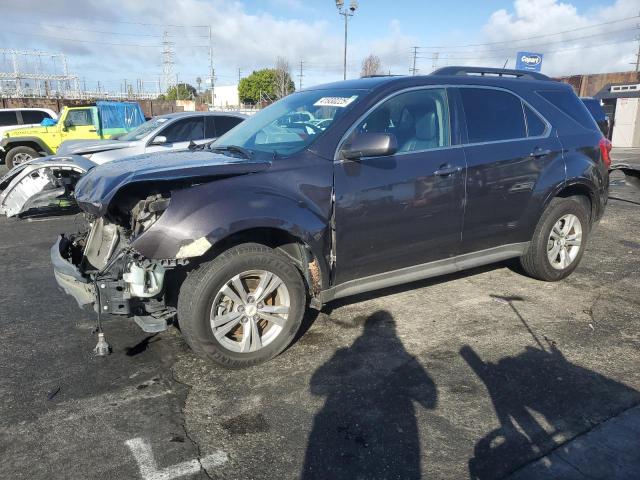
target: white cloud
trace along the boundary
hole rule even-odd
[[[630,70],[637,46],[631,41],[638,32],[636,28],[638,18],[601,26],[604,23],[638,15],[638,0],[618,0],[610,6],[596,8],[582,15],[572,4],[554,0],[515,0],[512,13],[502,9],[493,13],[482,28],[486,42],[507,42],[495,45],[456,50],[460,52],[475,52],[471,54],[451,53],[451,57],[467,57],[476,55],[485,64],[500,66],[509,58],[509,65],[513,68],[517,49],[544,53],[543,72],[552,75],[622,71]],[[472,58],[465,58],[461,63],[466,64],[479,63]],[[568,32],[560,35],[548,35],[557,32]],[[536,37],[525,41],[520,39]]]

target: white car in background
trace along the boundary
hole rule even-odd
[[[8,131],[13,129],[38,126],[45,119],[50,119],[57,120],[58,116],[54,111],[46,108],[9,108],[5,109],[0,109],[0,138]]]

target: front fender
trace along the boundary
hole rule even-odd
[[[259,184],[260,175],[246,175],[212,182],[172,192],[169,207],[151,228],[133,241],[132,247],[146,257],[153,259],[167,259],[176,258],[180,252],[186,256],[200,256],[211,246],[236,233],[256,228],[272,228],[284,231],[301,240],[308,245],[314,255],[320,260],[325,256],[324,248],[328,231],[330,203],[330,187],[300,184],[296,195],[282,188],[266,184]],[[184,254],[190,245],[194,245],[193,255]]]
[[[42,138],[34,136],[22,136],[12,137],[10,136],[3,139],[2,145],[6,151],[8,151],[15,146],[17,146],[26,143],[34,143],[38,145],[38,147],[48,155],[52,155],[55,153],[53,151]]]

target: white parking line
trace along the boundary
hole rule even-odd
[[[227,453],[221,451],[217,451],[201,459],[195,459],[183,462],[163,469],[159,469],[155,460],[151,446],[148,442],[141,438],[134,438],[125,442],[135,458],[138,464],[141,476],[143,480],[171,480],[188,475],[192,475],[199,472],[201,469],[215,467],[223,465],[228,459]]]

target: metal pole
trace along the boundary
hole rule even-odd
[[[209,58],[210,74],[211,96],[211,105],[213,108],[215,99],[214,90],[214,71],[213,64],[212,41],[212,32],[211,25],[208,26],[209,44]]]
[[[343,71],[343,79],[346,80],[347,57],[347,41],[348,19],[348,15],[346,12],[342,14],[344,17],[345,22],[344,37],[344,50]]]
[[[416,63],[417,51],[418,47],[414,45],[413,50],[414,48],[413,57],[413,66],[411,70],[412,72],[412,76],[415,76],[416,72]]]

